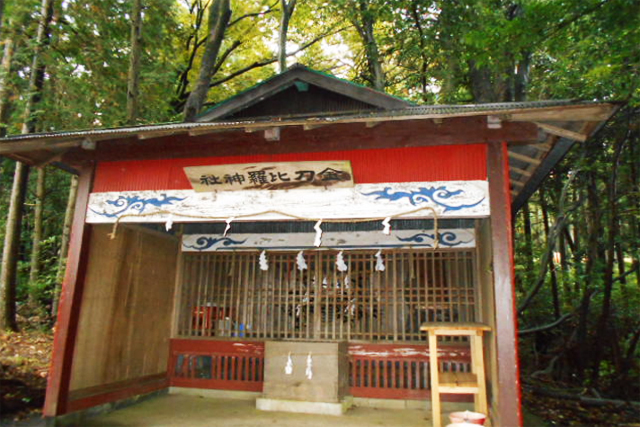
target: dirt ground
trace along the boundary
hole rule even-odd
[[[21,333],[0,334],[0,427],[44,427],[40,412],[43,405],[53,337],[52,332],[28,331]],[[523,398],[525,407],[525,427],[562,426],[626,426],[640,427],[640,414],[628,408],[612,407],[585,407],[574,401],[564,401],[534,395],[525,391]],[[399,411],[404,415],[396,420],[396,410],[357,408],[347,417],[330,417],[326,419],[315,416],[292,414],[270,413],[260,425],[297,426],[308,426],[319,425],[326,427],[340,420],[340,427],[371,425],[403,426],[412,425],[428,426],[429,414],[417,410]],[[147,413],[146,409],[147,401],[137,405],[96,419],[86,426],[130,426],[134,424],[122,424],[122,414],[143,414],[145,420],[159,420],[156,415],[168,410],[161,405],[156,409]],[[254,406],[228,406],[223,404],[217,409],[232,416],[233,411],[239,411],[236,424],[224,424],[230,426],[250,426],[243,417],[256,412]],[[209,413],[211,408],[219,407],[220,403],[192,402],[177,400],[177,413],[187,414],[191,405],[203,404],[205,413]],[[183,424],[163,424],[163,420],[156,424],[150,424],[146,421],[135,426],[187,426],[182,418]],[[368,421],[373,424],[357,424],[366,418],[367,410],[376,415]],[[148,406],[153,404],[155,399],[149,401]]]
[[[31,331],[23,333],[0,333],[0,420],[22,419],[37,415],[44,403],[45,391],[50,360],[53,336],[50,332]]]

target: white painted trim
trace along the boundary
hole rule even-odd
[[[204,252],[240,250],[244,249],[263,250],[285,250],[350,249],[409,248],[434,248],[434,230],[392,230],[390,235],[386,235],[379,231],[324,232],[322,236],[321,245],[318,249],[314,244],[315,233],[259,233],[255,234],[241,233],[233,233],[233,226],[227,236],[220,234],[184,234],[182,240],[182,251],[187,252]],[[444,229],[439,231],[439,247],[443,249],[450,248],[475,248],[475,242],[474,229]]]
[[[457,218],[473,218],[489,216],[488,186],[486,181],[445,181],[439,182],[384,183],[376,184],[359,184],[352,188],[311,189],[198,193],[192,190],[144,191],[94,193],[90,195],[87,217],[87,223],[113,223],[119,218],[124,222],[156,223],[173,222],[196,222],[219,221],[233,216],[237,220],[289,220],[296,217],[309,220],[320,219],[359,219],[392,217],[415,218],[431,218],[434,214],[428,209],[407,213],[423,208],[432,208],[437,212],[438,217]]]

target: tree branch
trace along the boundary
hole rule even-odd
[[[240,75],[253,69],[268,65],[277,62],[277,57],[273,57],[261,61],[257,61],[232,73],[225,77],[215,81],[210,84],[210,87],[214,87],[224,83]],[[295,51],[288,53],[287,57],[295,55],[316,43],[325,38],[343,31],[349,27],[345,27],[338,30],[322,34],[316,37],[303,45]]]
[[[553,328],[559,325],[570,318],[575,314],[573,313],[567,313],[559,318],[555,321],[551,323],[537,327],[528,329],[520,330],[518,333],[519,336],[545,331]]]
[[[233,26],[234,25],[244,19],[252,17],[261,16],[265,15],[272,12],[275,5],[277,5],[279,0],[277,0],[270,6],[269,6],[267,10],[259,12],[248,13],[239,17],[231,22],[228,26],[229,27]]]

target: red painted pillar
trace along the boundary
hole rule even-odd
[[[66,270],[61,292],[53,345],[53,351],[46,394],[45,406],[43,412],[45,417],[54,417],[65,413],[68,399],[71,370],[83,288],[88,259],[90,228],[85,222],[87,209],[94,173],[94,165],[90,164],[82,167],[80,171],[77,197],[72,226]]]
[[[515,294],[515,271],[514,267],[510,194],[509,177],[508,152],[506,142],[497,144],[488,144],[488,154],[487,159],[491,217],[491,224],[496,326],[495,334],[497,346],[498,368],[498,394],[492,397],[496,400],[498,410],[496,426],[511,427],[522,426],[521,399],[518,352],[516,299]]]

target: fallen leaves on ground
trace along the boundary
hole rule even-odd
[[[523,403],[533,413],[546,421],[549,426],[575,427],[579,426],[600,427],[623,426],[640,426],[640,413],[630,405],[618,406],[612,404],[601,406],[585,405],[578,401],[540,395],[524,386],[523,391]],[[563,385],[546,383],[536,385],[540,386],[558,389]],[[530,427],[539,427],[537,426],[526,426]]]
[[[17,419],[23,418],[41,410],[43,405],[52,346],[53,336],[51,332],[28,331],[0,333],[0,407],[2,407],[2,418],[11,417]]]

